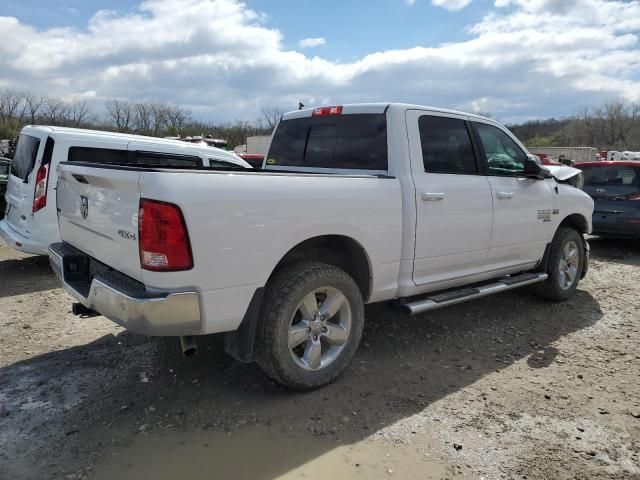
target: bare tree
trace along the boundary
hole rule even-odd
[[[190,119],[190,113],[189,111],[178,106],[170,106],[167,110],[167,127],[169,131],[170,135],[182,136],[186,124]]]
[[[151,134],[152,129],[151,110],[151,104],[143,102],[133,104],[133,132],[140,134],[147,135]]]
[[[266,107],[262,109],[262,113],[263,117],[266,122],[267,126],[270,130],[273,130],[280,119],[285,112],[285,109],[278,107]]]
[[[88,120],[91,114],[88,104],[85,100],[80,100],[82,101],[77,101],[69,105],[69,118],[68,120],[73,127],[79,127]]]
[[[42,117],[43,123],[50,125],[65,126],[69,123],[71,114],[69,106],[66,102],[59,98],[53,97],[46,97],[43,103],[42,110]]]
[[[24,112],[24,95],[23,93],[13,89],[5,89],[0,92],[0,122],[5,123],[9,122],[11,120],[17,120],[21,122]]]
[[[39,111],[45,100],[44,96],[37,95],[31,92],[27,92],[24,97],[25,99],[26,109],[29,115],[30,121],[32,125],[36,124],[38,111]]]
[[[623,148],[626,140],[626,134],[629,128],[628,116],[626,107],[620,102],[611,102],[593,110],[597,125],[604,137],[604,142],[608,145],[614,147],[619,147]]]
[[[107,122],[117,130],[118,132],[125,133],[130,131],[134,113],[134,107],[130,101],[115,99],[107,102],[105,105],[107,113]]]
[[[166,128],[168,121],[170,106],[164,103],[150,103],[150,122],[151,134],[154,136],[159,136]]]

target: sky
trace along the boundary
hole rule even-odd
[[[583,108],[609,101],[640,102],[640,0],[270,0],[3,0],[0,6],[0,88],[26,89],[41,94],[88,101],[97,109],[108,99],[165,101],[188,108],[197,119],[220,121],[259,118],[262,108],[296,109],[299,101],[308,106],[376,101],[405,102],[486,113],[510,124],[530,119],[568,116]]]

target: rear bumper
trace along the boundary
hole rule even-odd
[[[33,239],[28,238],[13,229],[8,223],[6,219],[0,220],[0,236],[10,247],[23,252],[40,255],[47,255],[48,253],[47,245],[41,243]]]
[[[49,255],[52,268],[68,293],[87,308],[94,310],[127,329],[135,333],[151,336],[172,336],[193,335],[202,334],[199,296],[197,292],[150,292],[140,283],[100,263],[66,243],[54,243],[49,248]]]

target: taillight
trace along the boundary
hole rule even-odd
[[[38,170],[36,176],[35,190],[34,195],[33,206],[32,211],[36,212],[45,207],[47,199],[47,189],[49,168],[49,164],[41,166]]]
[[[640,200],[640,192],[639,192],[632,194],[627,197],[627,200]]]
[[[312,116],[319,116],[338,115],[342,114],[343,106],[327,106],[325,107],[319,107],[314,109]]]
[[[188,234],[182,213],[179,207],[173,204],[153,200],[141,199],[140,203],[138,223],[140,262],[143,269],[155,271],[171,271],[188,270],[193,267],[193,262]]]

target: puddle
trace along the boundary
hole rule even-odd
[[[392,478],[409,479],[441,479],[447,475],[444,467],[428,459],[417,444],[396,446],[363,440],[355,443],[342,443],[331,437],[319,437],[301,433],[282,433],[279,429],[265,426],[251,426],[234,431],[232,435],[213,431],[153,433],[138,435],[132,443],[123,449],[107,451],[95,469],[93,478],[102,480],[115,479],[119,480],[149,478],[156,480],[186,478],[190,480],[207,479],[250,479],[254,480],[283,479],[327,480],[327,475],[333,480],[361,478],[366,479]]]

